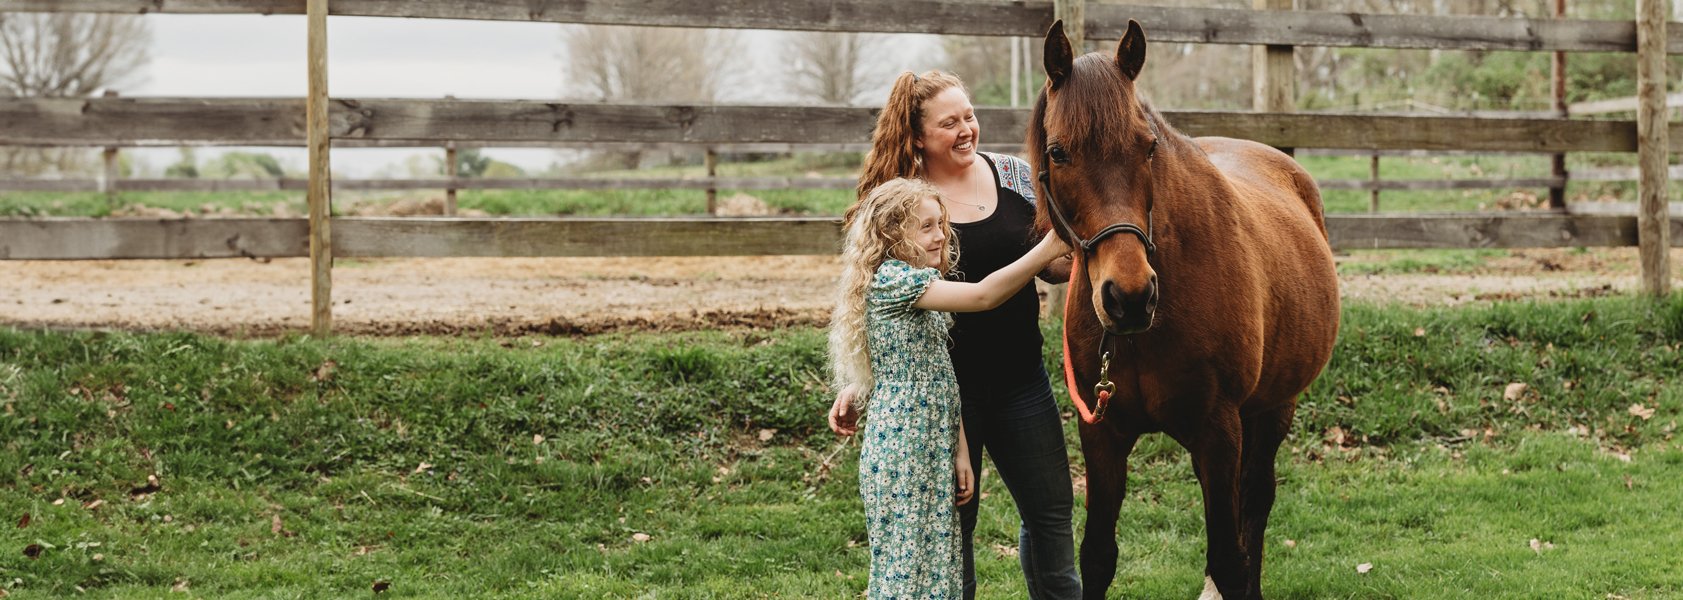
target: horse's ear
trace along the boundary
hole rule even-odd
[[[1117,53],[1117,62],[1123,74],[1130,80],[1135,80],[1143,68],[1146,52],[1146,41],[1143,29],[1136,21],[1130,20],[1128,24],[1128,30],[1120,42]]]
[[[1071,45],[1065,33],[1063,22],[1060,18],[1053,24],[1046,35],[1044,50],[1044,66],[1047,73],[1049,84],[1052,89],[1057,89],[1062,85],[1072,71],[1073,53]]]

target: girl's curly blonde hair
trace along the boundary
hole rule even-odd
[[[852,385],[856,388],[855,405],[863,409],[874,384],[871,370],[866,328],[867,294],[879,266],[890,257],[921,267],[923,251],[913,240],[913,229],[917,224],[915,212],[922,200],[934,198],[941,207],[941,225],[946,241],[945,261],[935,267],[944,279],[958,262],[959,251],[942,194],[936,186],[922,180],[895,178],[874,188],[854,206],[846,226],[842,274],[838,282],[835,306],[830,320],[829,347],[832,380],[836,390]]]

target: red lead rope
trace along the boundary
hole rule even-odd
[[[1111,390],[1101,388],[1110,387],[1107,373],[1100,373],[1101,384],[1095,386],[1096,410],[1089,409],[1076,384],[1069,348],[1067,323],[1077,304],[1072,295],[1066,294],[1064,312],[1065,325],[1062,342],[1064,371],[1070,399],[1077,409],[1083,422],[1093,424],[1102,421],[1111,396]],[[1074,253],[1071,271],[1072,275],[1080,272],[1080,253]],[[1108,360],[1104,360],[1103,369],[1108,370]]]

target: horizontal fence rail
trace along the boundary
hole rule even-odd
[[[507,142],[539,142],[550,144],[613,142],[694,143],[868,143],[878,111],[866,108],[771,106],[584,104],[526,101],[340,99],[333,100],[328,124],[334,141],[377,140],[433,147],[447,142],[491,146]],[[1280,147],[1308,148],[1446,150],[1512,152],[1636,152],[1635,122],[1345,114],[1260,113],[1221,111],[1164,111],[1165,118],[1180,132],[1193,136],[1216,135],[1249,139]],[[296,146],[303,145],[303,101],[296,99],[89,98],[85,99],[0,99],[0,146],[164,146],[197,145]],[[976,111],[984,129],[1011,140],[1026,130],[1028,109],[980,108]],[[1683,125],[1672,124],[1671,151],[1683,151]]]
[[[1053,22],[1053,3],[988,0],[638,0],[333,0],[328,7],[332,15],[652,26],[1040,37]],[[1266,11],[1089,3],[1086,7],[1085,39],[1120,39],[1130,19],[1141,21],[1152,41],[1390,48],[1595,52],[1635,52],[1637,37],[1634,22],[1573,19],[1365,14],[1310,11]],[[305,4],[298,0],[0,0],[0,12],[57,12],[217,14],[303,14]],[[1668,25],[1667,52],[1683,54],[1683,24]]]
[[[858,183],[855,178],[755,177],[680,178],[634,178],[559,177],[555,178],[353,179],[333,179],[332,189],[344,191],[447,189],[595,190],[614,189],[692,189],[771,190],[794,189],[854,189]],[[120,179],[109,183],[95,179],[23,179],[19,180],[0,180],[0,191],[105,192],[164,192],[305,191],[309,182],[305,179],[258,179],[236,180],[188,179]]]
[[[827,255],[840,252],[839,218],[611,218],[482,219],[342,217],[332,219],[333,242],[336,257],[517,257]],[[299,218],[119,219],[47,218],[43,219],[0,219],[0,259],[29,260],[272,258],[308,256],[308,220]],[[1341,249],[1388,248],[1475,248],[1626,247],[1637,245],[1637,217],[1617,215],[1571,215],[1517,212],[1494,214],[1427,214],[1327,215],[1326,220],[1332,246]],[[1683,216],[1671,220],[1671,245],[1683,248]]]
[[[527,190],[712,189],[745,190],[828,189],[851,190],[857,188],[857,179],[848,177],[777,177],[655,178],[548,177],[540,178],[376,179],[333,179],[332,188],[339,191],[463,190],[486,190],[509,189]],[[305,191],[308,181],[304,179],[122,179],[109,182],[84,178],[80,179],[0,179],[0,191],[67,192],[202,192]],[[1316,181],[1321,190],[1388,190],[1397,191],[1526,188],[1550,188],[1568,184],[1567,178],[1544,178],[1388,179],[1328,179]],[[1636,181],[1638,173],[1634,167],[1572,171],[1571,182]],[[1671,180],[1683,180],[1683,165],[1671,168]]]

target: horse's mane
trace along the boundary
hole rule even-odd
[[[1151,103],[1122,73],[1113,57],[1097,53],[1090,53],[1074,60],[1072,74],[1067,77],[1058,91],[1065,106],[1090,107],[1086,110],[1064,110],[1057,114],[1059,129],[1086,133],[1073,139],[1058,141],[1072,153],[1104,152],[1106,146],[1131,131],[1148,131],[1148,125],[1138,121],[1142,114],[1125,108],[1131,104],[1117,100],[1131,98],[1157,126],[1160,135],[1159,152],[1183,136],[1169,125]],[[1032,110],[1025,143],[1025,150],[1034,173],[1039,174],[1045,167],[1047,101],[1048,91],[1044,86],[1038,95]],[[1035,229],[1044,232],[1051,227],[1046,207],[1046,201],[1037,202]],[[1038,199],[1049,198],[1037,175],[1034,188]],[[1114,107],[1116,110],[1101,110],[1100,107]]]

